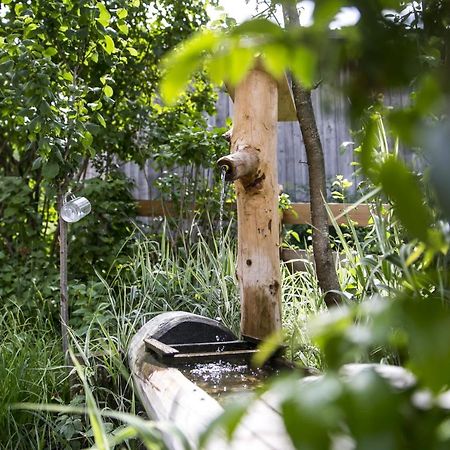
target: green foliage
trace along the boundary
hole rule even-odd
[[[137,441],[152,445],[160,444],[161,432],[177,433],[170,425],[148,422],[128,413],[138,412],[130,382],[130,375],[124,360],[130,340],[144,321],[163,311],[183,309],[215,318],[220,316],[224,323],[236,329],[239,321],[236,283],[234,277],[235,243],[229,232],[212,249],[201,235],[179,247],[175,246],[168,229],[159,242],[142,237],[132,248],[132,255],[120,258],[115,265],[118,271],[115,277],[84,285],[72,283],[70,294],[72,309],[71,345],[83,367],[78,369],[82,379],[82,387],[72,378],[72,399],[69,404],[62,379],[66,376],[60,349],[59,324],[38,318],[28,319],[28,314],[15,314],[19,307],[7,297],[0,306],[2,316],[3,344],[0,360],[0,371],[3,375],[1,386],[3,394],[0,411],[0,423],[8,430],[5,436],[0,435],[0,442],[6,448],[13,448],[14,443],[23,443],[23,448],[36,448],[41,441],[46,448],[84,448],[94,444],[96,433],[84,414],[90,411],[97,427],[101,425],[111,447],[124,441],[131,448],[139,448]],[[9,411],[11,403],[34,402],[33,406],[22,407]],[[36,404],[49,403],[48,407]]]
[[[118,178],[114,171],[117,161],[132,160],[140,164],[155,156],[157,170],[173,169],[175,163],[199,166],[200,162],[210,162],[211,149],[218,148],[211,133],[204,131],[206,124],[203,111],[210,112],[215,98],[210,85],[199,77],[186,98],[173,107],[162,107],[157,99],[158,63],[162,55],[206,21],[204,1],[194,0],[182,3],[168,1],[96,1],[60,0],[24,2],[13,0],[3,4],[0,19],[0,177],[0,297],[12,296],[26,309],[56,316],[58,297],[56,259],[58,247],[57,200],[71,187],[88,197],[93,205],[93,213],[82,222],[71,226],[69,248],[70,274],[78,296],[91,290],[89,279],[95,278],[95,270],[105,274],[131,231],[130,219],[136,213],[129,192],[130,184]],[[104,180],[83,181],[89,164],[93,165]],[[196,127],[195,142],[189,142],[190,130]]]
[[[343,203],[347,200],[348,202],[348,195],[347,191],[352,187],[353,183],[345,178],[341,175],[337,175],[335,180],[332,182],[331,189],[331,196],[333,200],[339,203]]]
[[[2,86],[0,132],[4,143],[7,163],[13,164],[13,153],[16,160],[20,159],[22,174],[32,168],[49,181],[63,181],[79,170],[82,158],[91,158],[105,153],[116,154],[125,159],[130,159],[130,141],[137,131],[151,124],[150,116],[156,113],[153,105],[158,75],[156,65],[160,56],[205,21],[204,4],[195,0],[167,8],[163,23],[156,13],[150,23],[146,23],[146,12],[151,2],[106,1],[94,2],[53,0],[49,2],[36,1],[29,5],[13,0],[5,8],[1,18],[0,63],[0,85]],[[157,11],[169,6],[171,2],[161,1],[153,5]],[[208,90],[201,100],[197,95],[197,104],[208,103]],[[187,111],[195,109],[195,101],[186,106]],[[175,27],[178,33],[169,33]]]
[[[31,189],[18,177],[0,177],[0,210],[10,209],[14,215],[3,214],[0,224],[0,236],[2,245],[0,249],[0,298],[4,301],[14,301],[27,317],[39,317],[58,320],[59,302],[59,275],[53,234],[56,224],[56,212],[48,211],[45,215],[33,209]],[[121,250],[133,227],[129,217],[134,215],[135,205],[130,193],[130,182],[120,174],[112,172],[103,180],[98,178],[89,180],[78,187],[80,195],[85,195],[92,201],[93,211],[82,221],[69,227],[69,241],[70,293],[75,301],[89,303],[96,300],[100,292],[95,287],[95,271],[106,274],[117,259],[120,252],[125,258],[128,249]]]
[[[6,279],[4,316],[9,318],[14,293],[25,275],[36,273],[34,266],[51,252],[55,187],[65,188],[76,173],[82,174],[91,157],[103,172],[110,172],[114,156],[143,163],[153,152],[158,170],[187,163],[198,171],[206,158],[215,157],[222,147],[211,134],[202,131],[201,111],[211,107],[211,89],[203,77],[192,73],[203,66],[213,80],[240,81],[258,53],[267,70],[277,77],[287,68],[307,87],[313,86],[319,70],[326,79],[351,63],[345,90],[351,101],[353,118],[364,124],[360,153],[361,170],[370,187],[383,195],[374,206],[373,225],[362,240],[351,222],[345,232],[336,226],[337,243],[345,258],[337,262],[342,290],[350,305],[327,315],[308,331],[307,317],[325,308],[310,261],[306,273],[283,273],[284,317],[293,354],[307,364],[329,369],[328,375],[312,381],[280,380],[271,388],[278,398],[285,428],[296,448],[327,449],[341,438],[362,449],[445,449],[449,447],[448,416],[442,392],[448,390],[450,321],[449,309],[448,224],[441,220],[448,216],[446,160],[448,84],[447,40],[448,5],[443,1],[412,5],[412,13],[403,11],[404,3],[393,0],[374,2],[317,1],[311,28],[285,30],[264,19],[249,21],[228,31],[207,31],[193,35],[181,48],[168,54],[164,64],[166,75],[160,91],[171,102],[188,86],[194,87],[175,106],[162,106],[155,102],[158,58],[205,21],[201,2],[156,2],[154,21],[145,21],[147,3],[55,1],[25,4],[10,0],[0,21],[0,137],[2,174],[22,178],[6,179],[0,185],[2,274]],[[102,283],[74,283],[74,343],[87,369],[81,373],[95,430],[74,422],[60,410],[55,431],[47,417],[34,428],[39,439],[50,447],[64,429],[72,445],[93,445],[98,430],[106,432],[108,427],[102,425],[99,410],[106,408],[135,410],[134,402],[127,400],[128,374],[120,357],[142,320],[164,310],[185,309],[212,317],[220,316],[227,325],[236,328],[238,315],[233,246],[228,240],[213,241],[213,248],[200,236],[194,246],[186,240],[162,238],[158,243],[143,237],[131,260],[119,260],[115,280],[105,279],[109,262],[80,222],[74,229],[84,245],[72,244],[71,252],[93,249],[93,254],[73,258],[73,270],[86,278],[86,263],[98,265]],[[394,362],[406,365],[417,378],[417,388],[397,390],[370,369],[348,379],[338,374],[342,363],[353,362]],[[396,135],[411,147],[418,147],[431,161],[431,172],[419,177],[390,150],[381,119],[384,115]],[[408,85],[415,89],[410,105],[381,113],[380,104],[361,114],[373,100],[369,93]],[[95,204],[101,218],[89,217],[103,243],[113,245],[109,234],[129,225],[118,210],[121,226],[111,225],[115,199],[111,197],[103,210]],[[336,32],[338,39],[329,39],[328,24],[343,5],[357,7],[362,17],[356,25]],[[3,366],[9,367],[22,346],[22,329],[5,326]],[[48,373],[30,388],[31,395],[11,400],[46,401]],[[237,408],[218,419],[230,437],[246,410]],[[17,379],[28,380],[23,361],[18,361],[18,372],[3,369],[6,386],[17,390]],[[35,337],[43,332],[39,322],[24,342],[44,353],[46,344]],[[197,189],[195,185],[173,189],[173,176],[165,193],[176,192],[182,204]],[[13,436],[28,445],[31,439],[26,423],[18,420]],[[106,368],[113,381],[110,390],[95,386],[101,368]],[[35,288],[34,309],[44,315],[43,289]],[[134,429],[120,428],[113,443],[137,436]],[[89,195],[107,196],[100,182],[91,182]],[[115,195],[127,189],[123,180],[110,180]],[[21,353],[34,368],[36,353]],[[380,202],[391,202],[389,212],[383,211]],[[43,258],[25,258],[31,250]],[[125,194],[119,206],[129,208]],[[46,285],[53,279],[42,271]],[[8,416],[6,427],[16,426]],[[43,246],[33,238],[39,235]]]
[[[194,71],[203,65],[215,83],[227,80],[233,84],[237,83],[253,65],[252,60],[258,55],[266,70],[276,78],[287,69],[306,87],[312,86],[317,75],[314,55],[320,55],[319,65],[322,76],[332,81],[329,76],[356,62],[365,70],[351,69],[344,90],[350,98],[353,117],[361,121],[363,110],[374,101],[367,93],[372,88],[376,94],[382,89],[413,85],[414,89],[413,102],[404,108],[392,108],[387,117],[396,133],[410,145],[429,147],[422,139],[433,115],[445,114],[446,76],[446,59],[439,56],[445,53],[445,18],[450,14],[448,10],[436,3],[427,4],[424,12],[421,5],[410,5],[407,9],[401,1],[370,3],[333,1],[328,3],[318,1],[314,10],[313,24],[307,28],[291,26],[285,30],[266,19],[256,18],[228,30],[205,30],[202,35],[196,35],[168,54],[163,63],[166,73],[161,89],[167,100],[172,101],[181,92]],[[412,236],[426,242],[434,252],[444,251],[443,236],[431,229],[433,213],[427,207],[420,183],[402,162],[393,160],[377,161],[372,154],[379,126],[376,112],[366,122],[361,148],[361,164],[364,172],[376,186],[380,186],[393,202],[398,216]],[[338,39],[330,37],[328,27],[336,14],[344,5],[357,7],[361,17],[356,25],[335,31]],[[233,64],[243,56],[243,64]],[[386,8],[392,10],[393,14],[387,14]],[[184,64],[183,72],[177,69]],[[425,25],[419,24],[422,17]]]
[[[141,145],[143,149],[141,153],[142,163],[151,158],[151,166],[160,174],[155,184],[161,194],[162,200],[173,202],[181,218],[188,216],[194,209],[200,216],[204,210],[214,216],[213,212],[219,210],[218,205],[220,193],[220,175],[215,168],[216,161],[228,151],[227,141],[221,137],[224,129],[217,129],[208,130],[205,119],[201,114],[191,110],[189,114],[178,111],[179,107],[174,107],[174,111],[162,113],[154,121],[151,129],[141,134]],[[213,180],[211,184],[210,175]]]
[[[84,279],[95,278],[95,271],[105,275],[114,263],[120,264],[120,252],[134,229],[132,219],[136,214],[136,205],[131,193],[132,184],[121,172],[110,172],[104,179],[94,178],[86,181],[77,195],[88,198],[92,206],[92,212],[82,220],[69,226],[69,274],[76,279]],[[121,254],[127,255],[126,251]]]

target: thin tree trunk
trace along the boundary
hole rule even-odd
[[[311,91],[303,87],[298,81],[292,78],[292,86],[294,101],[306,152],[309,177],[311,216],[313,230],[312,235],[314,258],[319,286],[325,294],[325,301],[328,306],[332,306],[341,302],[341,296],[337,292],[340,288],[334,264],[333,255],[330,245],[328,215],[325,204],[326,194],[326,182],[324,156],[311,99]],[[300,26],[299,16],[295,3],[284,3],[283,12],[287,26]]]

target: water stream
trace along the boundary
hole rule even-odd
[[[219,208],[219,237],[220,241],[219,242],[221,243],[223,239],[223,219],[224,207],[226,188],[225,190],[226,184],[225,178],[227,173],[228,167],[226,166],[221,166],[221,190]]]

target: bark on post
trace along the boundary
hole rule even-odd
[[[238,222],[238,249],[237,276],[240,288],[241,304],[241,335],[262,339],[281,327],[281,295],[279,259],[279,225],[278,202],[277,159],[276,151],[278,107],[278,91],[277,82],[263,70],[253,69],[236,88],[234,103],[234,116],[231,143],[232,154],[219,160],[218,164],[227,166],[229,179],[235,179],[237,198]]]

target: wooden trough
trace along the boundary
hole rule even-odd
[[[159,315],[145,324],[134,337],[129,347],[128,358],[133,380],[140,399],[149,417],[159,421],[167,421],[174,424],[184,435],[193,448],[197,448],[200,435],[204,432],[213,419],[223,412],[223,407],[213,398],[197,385],[190,381],[179,369],[182,364],[193,361],[207,361],[220,359],[227,361],[248,361],[256,351],[255,343],[237,339],[233,333],[217,321],[186,312],[168,312]],[[280,415],[273,408],[259,401],[255,403],[254,412],[249,414],[240,427],[231,445],[222,436],[215,436],[207,447],[215,450],[226,449],[250,449],[270,450],[282,448],[288,450],[292,448],[285,433]],[[164,436],[169,449],[177,450],[183,448],[181,442],[173,434]]]
[[[191,381],[179,370],[184,363],[194,360],[203,361],[220,358],[230,361],[244,361],[256,352],[254,343],[237,340],[233,333],[217,321],[189,313],[181,312],[167,312],[159,315],[144,325],[134,337],[129,347],[128,359],[135,386],[140,399],[149,417],[159,421],[172,423],[181,432],[193,448],[198,448],[199,439],[214,419],[218,417],[224,410],[220,403]],[[222,434],[213,434],[205,448],[209,450],[295,450],[286,432],[280,409],[281,399],[273,392],[269,391],[257,399],[251,402],[248,410],[236,429],[232,441],[228,442]],[[364,370],[373,370],[390,383],[395,389],[407,390],[415,386],[415,378],[403,368],[376,364],[348,364],[341,369],[341,376],[352,379]],[[166,446],[172,450],[180,450],[184,448],[180,439],[173,432],[164,436]],[[299,383],[313,383],[321,376],[310,376],[302,379],[299,376]],[[333,447],[343,450],[355,449],[353,445],[340,445]]]

